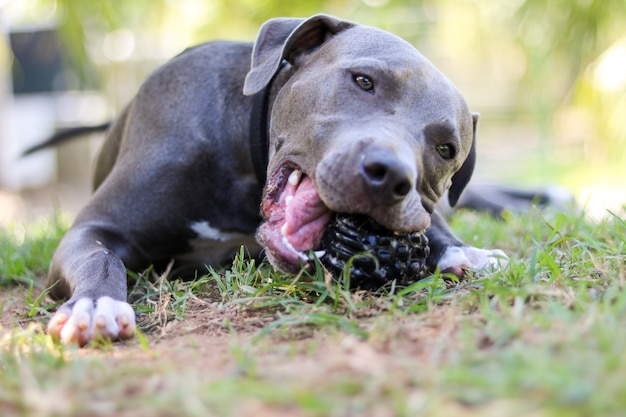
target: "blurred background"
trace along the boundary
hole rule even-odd
[[[522,186],[555,184],[569,188],[590,214],[600,216],[626,202],[626,0],[313,0],[309,1],[249,0],[0,0],[0,219],[0,224],[16,218],[30,218],[58,211],[74,215],[90,195],[92,164],[103,137],[98,134],[20,159],[21,152],[61,128],[97,124],[114,118],[131,98],[144,78],[155,68],[190,45],[214,39],[254,40],[261,22],[275,16],[307,16],[322,12],[391,31],[412,43],[458,86],[473,111],[481,113],[478,133],[479,158],[476,181]]]

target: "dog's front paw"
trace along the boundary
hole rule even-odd
[[[83,347],[92,340],[115,340],[131,338],[134,334],[136,326],[135,319],[135,313],[129,304],[123,301],[118,301],[106,296],[95,300],[88,298],[82,298],[73,303],[68,302],[59,309],[48,324],[48,333],[54,338],[65,344],[76,344]]]
[[[450,273],[462,278],[468,269],[478,270],[498,268],[502,268],[506,266],[508,262],[508,257],[504,252],[498,249],[490,250],[483,249],[467,246],[448,246],[437,264],[441,272]]]

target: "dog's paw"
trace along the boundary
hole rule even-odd
[[[135,314],[131,306],[123,301],[118,301],[106,296],[97,299],[83,298],[72,304],[67,303],[59,309],[48,324],[48,333],[54,338],[65,344],[76,344],[83,347],[92,340],[117,340],[130,338],[134,335],[136,326],[135,319]]]
[[[446,249],[437,265],[442,272],[451,273],[459,277],[464,277],[465,271],[470,270],[498,269],[506,266],[508,262],[508,257],[504,252],[498,249],[490,250],[483,249],[467,246],[451,246]]]

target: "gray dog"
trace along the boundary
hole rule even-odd
[[[123,339],[134,335],[135,315],[127,300],[127,269],[140,270],[150,265],[163,265],[173,258],[180,265],[218,265],[229,261],[242,244],[253,254],[264,253],[274,267],[291,274],[300,271],[312,251],[319,249],[321,236],[333,213],[363,213],[390,231],[407,232],[426,230],[431,250],[427,265],[462,276],[466,268],[485,268],[507,257],[500,251],[468,247],[454,237],[435,208],[446,191],[449,204],[454,206],[471,177],[475,160],[475,136],[477,119],[453,84],[410,44],[389,33],[321,14],[307,19],[275,18],[263,24],[255,43],[212,42],[186,50],[150,76],[130,104],[110,128],[96,168],[94,196],[80,214],[54,254],[49,274],[54,299],[68,299],[49,322],[48,331],[66,343],[86,344],[93,338]]]

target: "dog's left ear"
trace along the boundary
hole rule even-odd
[[[462,192],[468,184],[470,180],[474,170],[476,159],[476,135],[477,125],[479,117],[479,113],[472,113],[473,125],[472,142],[469,154],[468,155],[461,167],[452,177],[452,183],[448,193],[448,200],[451,207],[454,207],[458,201]]]
[[[331,36],[354,25],[353,23],[347,22],[331,16],[320,14],[307,19],[287,18],[278,18],[269,20],[262,25],[253,48],[251,68],[246,77],[243,91],[245,95],[253,95],[266,87],[277,71],[282,61],[286,60],[293,64],[298,55],[311,50],[319,46]]]

